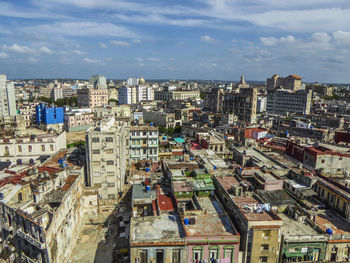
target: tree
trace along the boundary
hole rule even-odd
[[[162,134],[166,133],[167,131],[164,126],[160,125],[159,127],[158,125],[159,132]]]
[[[180,134],[182,130],[182,126],[178,125],[177,125],[174,130],[175,135],[176,134]]]
[[[167,132],[168,135],[172,135],[174,132],[174,128],[170,127],[169,127],[166,132]]]

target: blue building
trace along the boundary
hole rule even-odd
[[[47,103],[40,103],[40,104],[36,106],[36,124],[39,125],[61,124],[65,123],[64,122],[64,108],[62,107],[49,106]]]

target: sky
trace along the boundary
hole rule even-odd
[[[94,74],[100,74],[112,79],[125,79],[131,76],[142,76],[146,79],[193,79],[238,80],[243,73],[247,80],[264,80],[274,74],[282,76],[297,74],[307,82],[327,82],[350,83],[350,0],[295,0],[291,1],[275,0],[104,0],[28,0],[0,1],[0,72],[7,74],[8,78],[87,78]]]

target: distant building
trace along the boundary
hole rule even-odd
[[[280,89],[268,94],[267,101],[267,105],[266,109],[269,114],[287,115],[289,113],[293,113],[310,114],[310,111],[312,99],[312,91],[299,90],[294,92],[289,90]]]
[[[99,75],[95,75],[91,76],[89,80],[89,84],[94,86],[95,89],[107,89],[107,84],[106,77]]]
[[[81,110],[66,112],[64,116],[64,127],[66,131],[70,132],[86,130],[91,127],[92,124],[93,126],[93,120],[94,114],[92,113],[90,108],[86,111],[81,111]]]
[[[62,99],[63,97],[63,88],[59,87],[56,87],[52,89],[52,94],[51,96],[53,99],[55,101],[59,99]]]
[[[143,120],[146,122],[152,122],[157,125],[160,126],[162,126],[166,128],[175,128],[176,124],[181,124],[181,120],[177,121],[175,119],[175,113],[170,112],[150,111],[144,110],[143,113]]]
[[[119,99],[119,104],[136,104],[142,101],[150,101],[154,99],[154,91],[152,87],[150,87],[142,85],[139,85],[135,86],[124,86],[120,88],[118,93]]]
[[[237,86],[239,89],[242,88],[249,88],[249,84],[247,84],[245,80],[244,75],[241,75],[241,77],[239,83],[238,82]]]
[[[245,121],[251,123],[256,123],[257,94],[257,88],[246,88],[244,89],[240,89],[239,92],[232,92],[225,94],[224,99],[223,109],[223,113],[228,114],[226,113],[231,113],[237,116],[239,121]]]
[[[78,90],[78,106],[81,107],[87,107],[91,108],[100,107],[107,105],[108,105],[108,89],[104,88],[100,88],[100,86],[97,86],[97,88],[94,88],[90,86],[89,86],[79,89]]]
[[[8,82],[5,74],[0,74],[0,117],[15,116],[16,114],[16,99],[15,94],[14,83],[12,82]]]
[[[154,99],[157,100],[169,101],[170,100],[186,100],[190,99],[194,100],[196,99],[200,99],[200,91],[155,91],[154,94]]]
[[[290,76],[284,78],[277,75],[273,75],[272,77],[267,79],[267,91],[273,91],[278,88],[281,87],[282,87],[288,90],[296,91],[300,89],[301,89],[301,77],[300,77],[296,75],[288,75]]]
[[[222,112],[223,103],[224,93],[224,89],[222,88],[214,87],[209,91],[205,91],[204,94],[203,106],[204,110],[215,112]]]
[[[133,126],[130,130],[130,161],[135,162],[142,160],[147,160],[155,162],[159,161],[158,160],[158,128],[153,126]]]
[[[36,106],[36,124],[39,126],[43,126],[46,130],[50,129],[54,129],[59,130],[63,127],[64,119],[64,108],[62,107],[49,106],[47,103],[40,103],[40,104]]]
[[[86,133],[87,165],[87,178],[86,185],[95,189],[98,193],[100,205],[107,206],[114,206],[119,195],[123,192],[125,180],[125,175],[127,159],[127,149],[129,146],[129,132],[126,127],[119,126],[115,126],[115,121],[113,117],[111,120],[106,123],[101,124],[98,126],[89,128]]]
[[[129,79],[128,77],[126,84],[129,86],[134,86],[139,85],[139,78],[131,77]]]
[[[333,88],[332,86],[322,85],[313,85],[312,87],[313,91],[317,93],[322,96],[332,96],[333,94]]]
[[[258,96],[257,99],[257,113],[259,113],[266,112],[267,102],[267,97],[265,96]]]

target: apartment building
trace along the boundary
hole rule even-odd
[[[34,124],[36,123],[36,106],[40,103],[36,102],[24,102],[20,104],[18,104],[18,109],[19,115],[23,116],[23,119],[25,123],[25,127],[29,127]]]
[[[131,162],[136,162],[142,160],[147,160],[155,162],[159,161],[158,160],[158,128],[153,126],[133,126],[130,130],[130,158]]]
[[[266,111],[270,114],[287,115],[290,113],[310,114],[310,111],[312,99],[312,91],[299,90],[294,92],[290,90],[280,89],[268,94],[267,99],[267,104]]]
[[[190,99],[194,100],[196,99],[200,99],[200,91],[155,91],[154,94],[154,99],[157,100],[169,101],[170,100],[186,100]]]
[[[224,95],[224,90],[223,88],[215,87],[208,91],[204,91],[203,109],[208,111],[217,112],[222,112],[223,101]]]
[[[37,159],[41,157],[50,156],[55,153],[62,149],[66,148],[66,132],[62,132],[61,134],[53,133],[35,136],[35,135],[24,137],[18,137],[2,138],[0,141],[0,161],[9,161],[20,164],[23,163],[29,163],[33,164]]]
[[[68,132],[81,131],[86,130],[92,126],[94,122],[93,120],[94,116],[90,108],[90,112],[66,112],[64,116],[64,129]]]
[[[115,204],[116,200],[123,190],[125,179],[125,175],[127,160],[127,148],[129,148],[129,130],[123,126],[115,126],[115,118],[111,118],[108,122],[104,122],[87,130],[86,134],[87,164],[87,186],[95,189],[98,193],[100,205],[106,205],[106,206]]]
[[[63,150],[55,155],[41,166],[27,169],[20,171],[9,168],[11,172],[6,174],[2,174],[0,191],[3,197],[0,203],[0,252],[5,257],[7,262],[29,262],[34,263],[67,262],[77,240],[80,232],[83,226],[82,222],[83,218],[83,199],[82,194],[84,182],[84,168],[66,162],[68,169],[61,168],[58,160],[62,159],[64,155],[70,157],[70,154]]]
[[[77,90],[78,98],[78,106],[81,107],[87,107],[92,108],[101,107],[107,105],[108,105],[108,89],[101,88],[101,86],[97,85],[96,89],[95,87],[94,89],[92,85],[87,86]]]
[[[15,94],[14,83],[12,82],[8,82],[5,74],[0,74],[0,117],[2,117],[15,116],[17,112],[16,111],[16,99]]]
[[[301,88],[301,77],[300,77],[296,75],[290,75],[284,78],[279,76],[275,74],[270,78],[267,79],[267,91],[273,91],[280,87],[281,87],[288,90],[295,91],[300,90]]]
[[[181,124],[181,120],[176,121],[175,117],[175,113],[163,111],[150,111],[144,110],[143,113],[143,120],[145,121],[152,122],[157,125],[160,126],[162,126],[166,128],[176,128],[174,127],[178,124]]]
[[[142,101],[149,101],[154,99],[154,91],[152,87],[150,87],[143,85],[139,85],[135,86],[124,86],[120,88],[118,93],[119,99],[119,104],[136,104]]]
[[[225,94],[223,104],[223,113],[229,114],[233,114],[237,116],[238,120],[247,122],[252,123],[256,123],[257,103],[257,88],[245,88],[240,90],[237,92],[232,92]]]

